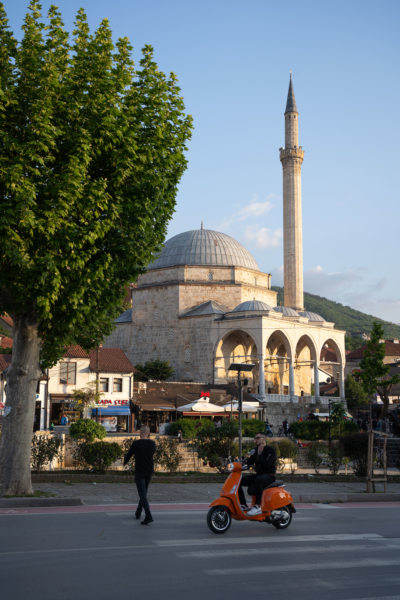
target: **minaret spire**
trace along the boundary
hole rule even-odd
[[[299,310],[304,310],[303,275],[302,221],[301,186],[301,167],[304,156],[304,151],[298,144],[298,112],[295,99],[292,78],[292,73],[290,73],[289,87],[285,113],[285,148],[280,148],[280,158],[283,169],[283,218],[284,240],[284,305]]]

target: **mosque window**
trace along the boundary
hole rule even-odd
[[[208,274],[208,279],[209,281],[213,281],[214,274],[213,271],[209,271]]]
[[[186,363],[190,363],[191,361],[191,349],[190,347],[186,347],[184,351],[184,362]]]

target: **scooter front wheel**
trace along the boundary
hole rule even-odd
[[[227,507],[223,505],[214,506],[209,509],[207,516],[207,524],[211,531],[216,534],[221,534],[226,532],[229,528],[231,524],[232,520],[230,511]]]
[[[292,512],[289,506],[285,506],[281,508],[272,511],[271,518],[272,525],[278,529],[283,529],[287,528],[290,524],[292,519]]]

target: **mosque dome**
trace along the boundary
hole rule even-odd
[[[166,241],[162,250],[156,259],[149,265],[148,269],[156,269],[180,265],[213,266],[235,266],[242,267],[258,271],[260,270],[255,260],[248,250],[241,244],[233,238],[228,235],[218,232],[201,228],[202,229],[188,231],[177,235]]]
[[[240,304],[236,307],[234,308],[232,312],[253,311],[271,311],[272,309],[269,305],[262,301],[256,300],[252,300],[250,301],[246,301]]]
[[[307,311],[303,311],[298,313],[305,318],[308,318],[309,321],[314,322],[324,322],[325,320],[324,318],[316,313]]]
[[[283,318],[284,317],[300,317],[299,313],[295,310],[289,307],[283,306],[278,306],[273,308],[274,311],[282,313]]]

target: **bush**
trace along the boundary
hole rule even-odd
[[[317,475],[321,466],[324,460],[324,456],[326,453],[326,446],[317,442],[313,442],[307,450],[307,453],[306,453],[308,461],[311,463]]]
[[[279,456],[282,458],[297,459],[298,450],[297,445],[289,439],[283,439],[276,443],[279,450]]]
[[[34,435],[32,439],[31,454],[31,460],[32,468],[38,471],[42,470],[44,466],[56,458],[61,452],[63,444],[61,439],[53,436],[41,435]]]
[[[106,431],[105,427],[91,419],[81,419],[71,424],[69,431],[71,438],[77,441],[82,440],[87,443],[93,442],[97,439],[102,440],[106,435]]]
[[[368,456],[368,433],[358,433],[356,434],[346,436],[341,439],[341,444],[344,455],[348,457],[353,463],[353,469],[355,474],[361,476],[367,476]]]
[[[156,445],[156,450],[154,456],[154,463],[165,469],[169,472],[175,472],[177,471],[182,458],[179,449],[179,443],[175,440],[168,438],[158,438]]]
[[[340,443],[333,443],[328,451],[327,460],[327,464],[331,474],[336,475],[340,468],[343,463],[343,451],[342,447]]]
[[[256,419],[242,419],[242,433],[244,437],[253,437],[260,432],[264,432],[265,427],[265,423],[263,421]]]
[[[183,439],[193,439],[196,435],[196,420],[192,418],[182,418],[177,421],[170,423],[169,428],[169,434],[175,436],[176,436],[179,430],[181,430]]]
[[[307,421],[301,421],[293,422],[290,427],[291,433],[298,439],[303,439],[312,441],[317,440],[323,440],[328,439],[329,435],[329,424],[328,422],[313,420]]]
[[[118,443],[114,442],[97,441],[97,442],[81,444],[81,451],[82,457],[87,464],[92,466],[96,472],[103,472],[113,463],[122,456],[122,449]]]

